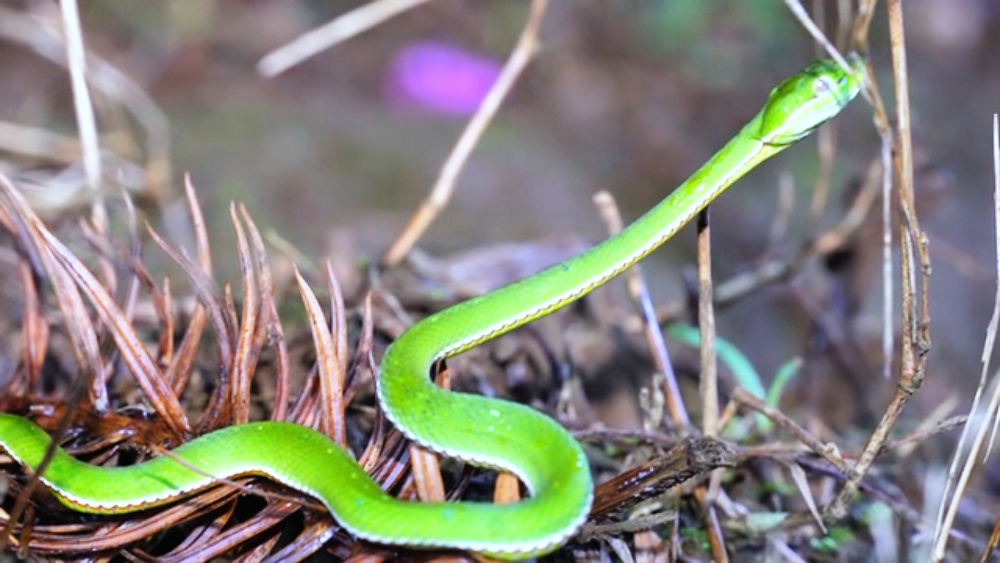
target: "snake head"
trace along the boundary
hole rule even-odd
[[[865,63],[858,55],[851,55],[848,70],[833,60],[820,60],[813,63],[802,72],[785,80],[772,90],[762,114],[759,137],[762,142],[772,145],[784,146],[796,142],[839,113],[859,92],[865,72]]]

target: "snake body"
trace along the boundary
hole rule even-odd
[[[65,505],[79,511],[103,514],[131,512],[172,502],[215,484],[217,478],[260,474],[320,500],[337,521],[356,536],[379,543],[408,546],[456,548],[511,559],[547,553],[564,544],[587,518],[594,486],[583,448],[558,423],[526,406],[482,397],[441,391],[427,377],[437,361],[469,349],[563,307],[616,276],[660,246],[745,173],[835,116],[859,91],[863,66],[845,69],[830,61],[819,61],[774,88],[765,106],[741,131],[674,192],[623,231],[578,256],[535,275],[427,317],[406,331],[385,353],[377,382],[378,400],[387,417],[412,441],[446,456],[514,473],[532,493],[529,499],[509,506],[478,502],[419,503],[402,501],[385,494],[345,451],[315,431],[289,423],[257,422],[214,431],[176,448],[172,454],[192,467],[163,456],[128,467],[99,467],[80,462],[59,448],[40,480]],[[38,466],[51,439],[28,419],[0,413],[0,447],[29,470]]]

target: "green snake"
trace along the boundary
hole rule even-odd
[[[741,131],[674,192],[620,233],[580,255],[523,280],[453,306],[417,322],[385,351],[377,381],[378,402],[389,420],[412,441],[445,456],[516,474],[531,492],[528,500],[508,505],[474,502],[425,503],[402,501],[384,493],[347,453],[319,432],[289,423],[257,422],[217,430],[186,443],[172,451],[187,466],[165,455],[128,467],[99,467],[80,462],[60,448],[40,479],[56,498],[75,511],[103,514],[127,513],[173,502],[217,483],[217,479],[251,474],[264,476],[320,500],[339,523],[355,536],[378,543],[425,548],[457,548],[512,560],[547,553],[566,543],[587,518],[593,495],[592,475],[582,447],[561,425],[528,407],[485,397],[442,391],[429,380],[435,362],[464,351],[568,305],[618,275],[660,246],[745,173],[834,117],[859,92],[864,65],[855,58],[849,71],[830,61],[819,61],[774,88],[765,106]],[[0,447],[27,469],[38,467],[52,439],[28,419],[0,413]]]

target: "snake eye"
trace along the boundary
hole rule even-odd
[[[827,76],[819,76],[813,83],[813,88],[815,96],[822,96],[829,95],[834,92],[835,86],[832,82],[831,78]]]

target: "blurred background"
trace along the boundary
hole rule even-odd
[[[154,3],[91,0],[80,4],[87,49],[102,60],[95,94],[103,145],[118,156],[107,160],[106,174],[130,189],[157,228],[173,241],[191,240],[182,193],[182,175],[189,172],[206,209],[220,279],[237,279],[237,265],[228,202],[243,201],[258,224],[314,260],[344,249],[376,260],[401,230],[426,193],[474,108],[509,54],[527,18],[528,1],[437,0],[404,13],[271,79],[261,78],[255,66],[269,52],[364,2],[175,1]],[[544,17],[540,48],[461,173],[454,201],[418,245],[435,256],[474,249],[481,245],[571,234],[596,242],[607,232],[590,199],[597,190],[611,191],[629,220],[659,201],[724,143],[759,109],[772,86],[816,57],[814,44],[780,0],[643,0],[624,2],[553,1]],[[918,402],[934,405],[950,396],[967,402],[979,375],[979,357],[995,288],[992,211],[991,114],[998,109],[1000,4],[997,0],[910,0],[904,3],[920,210],[933,257],[931,370]],[[69,204],[84,202],[82,174],[65,165],[79,160],[70,84],[50,32],[61,22],[56,3],[36,1],[0,1],[0,123],[4,123],[0,166],[29,188],[37,207],[59,213]],[[764,256],[791,252],[842,216],[846,194],[880,148],[868,106],[859,100],[836,123],[837,150],[828,208],[816,221],[806,218],[818,166],[815,137],[762,166],[712,207],[716,275],[723,279],[750,268]],[[765,375],[804,350],[811,320],[781,287],[719,312],[719,334],[735,343]],[[646,270],[657,304],[683,298],[683,268],[694,261],[694,230],[690,228],[647,262]],[[877,352],[881,307],[880,279],[865,273],[845,286],[860,309],[850,322]],[[888,106],[892,102],[884,8],[881,4],[870,36],[870,56]],[[795,197],[787,231],[777,244],[770,239],[781,181],[790,182]],[[873,229],[861,232],[857,248],[880,254],[877,203]],[[837,23],[834,2],[817,2],[831,31]],[[823,304],[839,293],[828,289],[816,293]],[[149,99],[122,87],[122,76]],[[876,353],[872,378],[880,373]]]

